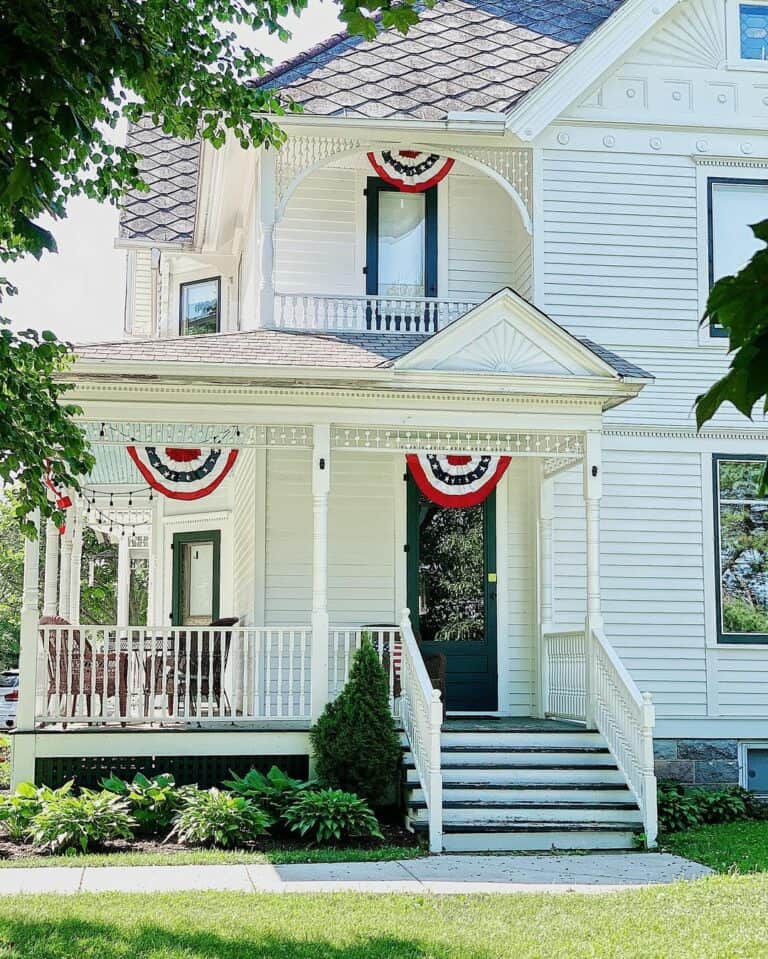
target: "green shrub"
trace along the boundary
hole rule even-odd
[[[30,823],[28,834],[36,847],[54,852],[62,852],[74,848],[84,853],[95,845],[119,839],[131,840],[136,822],[129,814],[127,802],[110,792],[95,793],[89,790],[83,790],[78,796],[68,795],[56,797],[45,801]]]
[[[323,785],[356,793],[375,805],[382,805],[391,794],[396,780],[402,752],[399,738],[390,709],[386,676],[372,645],[364,636],[360,650],[355,654],[348,682],[336,700],[328,704],[310,733],[318,778]]]
[[[277,817],[296,799],[299,793],[314,786],[314,782],[297,780],[291,777],[277,767],[273,765],[266,775],[255,769],[251,769],[243,778],[231,771],[232,780],[224,780],[223,784],[234,793],[248,799]]]
[[[46,786],[39,787],[32,783],[28,782],[20,784],[14,794],[0,798],[0,820],[3,824],[10,840],[14,842],[22,842],[29,838],[28,833],[31,822],[42,810],[44,803],[67,796],[74,786],[71,780],[58,789],[54,790]]]
[[[699,799],[701,809],[702,821],[707,824],[714,824],[725,823],[747,818],[748,814],[748,807],[742,792],[738,787],[715,790],[702,790]]]
[[[700,805],[692,791],[688,791],[675,784],[660,786],[658,792],[658,819],[660,832],[677,832],[700,825],[702,821]]]
[[[139,772],[134,777],[130,784],[115,775],[103,780],[101,784],[104,789],[121,797],[127,802],[131,813],[137,822],[137,832],[142,835],[156,835],[167,832],[175,814],[183,801],[172,774],[159,774],[150,779]]]
[[[351,793],[340,790],[325,789],[304,791],[282,815],[290,830],[317,843],[339,843],[355,838],[376,838],[383,839],[376,817],[363,799]]]
[[[658,815],[660,832],[678,832],[705,824],[718,824],[749,818],[751,814],[752,804],[748,793],[739,787],[730,787],[714,790],[699,788],[686,788],[677,784],[659,786],[658,797]]]
[[[209,790],[185,790],[182,808],[175,815],[173,828],[168,838],[175,837],[186,844],[230,848],[250,842],[266,833],[273,820],[268,814],[248,799],[213,788]]]

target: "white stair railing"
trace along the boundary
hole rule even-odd
[[[654,847],[658,835],[656,783],[653,752],[654,710],[651,693],[641,693],[601,629],[593,628],[588,631],[548,631],[543,634],[544,714],[553,718],[595,723],[641,809],[647,846]]]
[[[604,738],[638,803],[642,814],[647,847],[655,846],[658,832],[657,809],[657,788],[654,770],[653,733],[655,717],[651,693],[641,693],[601,629],[592,627],[589,634],[588,651],[588,692],[591,702],[595,725]]]
[[[400,629],[402,644],[400,714],[413,757],[416,769],[425,797],[429,818],[429,848],[432,853],[442,852],[443,844],[443,826],[441,752],[441,730],[443,714],[442,704],[439,690],[433,688],[413,633],[409,610],[404,608]]]

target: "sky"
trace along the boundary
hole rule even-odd
[[[5,267],[3,271],[19,289],[19,294],[3,303],[4,312],[11,317],[14,329],[50,329],[62,339],[74,342],[118,340],[122,338],[125,288],[125,251],[113,248],[118,228],[118,213],[113,206],[78,197],[70,203],[67,219],[55,223],[40,221],[53,231],[59,250],[58,254],[45,254],[39,262],[31,257]],[[277,64],[343,29],[337,18],[337,7],[329,0],[310,0],[308,9],[298,18],[292,16],[284,22],[293,35],[287,44],[267,35],[258,38],[260,47]]]

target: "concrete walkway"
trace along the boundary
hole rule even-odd
[[[392,862],[266,866],[262,865],[143,866],[0,868],[0,895],[22,893],[135,892],[145,893],[202,890],[284,893],[326,892],[421,893],[605,892],[699,878],[712,873],[707,867],[667,854],[621,853],[616,854],[496,856],[448,855]]]

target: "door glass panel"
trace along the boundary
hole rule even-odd
[[[442,507],[429,501],[420,494],[419,577],[419,621],[422,641],[455,642],[482,642],[485,638],[485,576],[484,509],[482,505],[459,509]]]
[[[214,544],[209,542],[187,543],[183,544],[182,563],[182,616],[181,625],[208,625],[213,618]]]
[[[384,191],[379,194],[378,264],[379,296],[425,296],[425,198],[423,193],[416,194]]]

